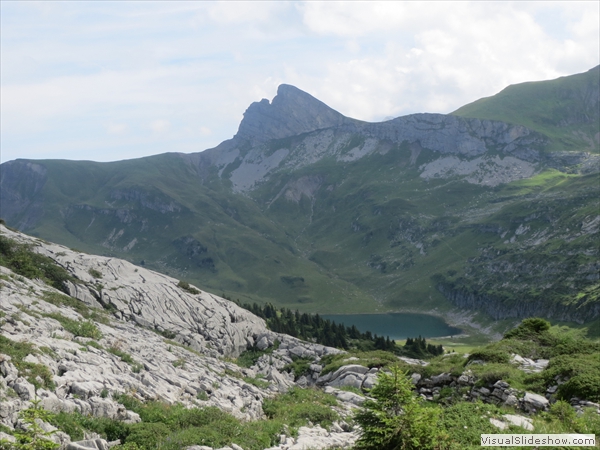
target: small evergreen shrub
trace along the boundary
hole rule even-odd
[[[42,408],[40,400],[32,400],[32,406],[19,412],[19,416],[26,426],[24,429],[15,429],[13,434],[16,438],[16,443],[11,443],[4,441],[0,441],[0,448],[4,448],[12,450],[51,450],[58,449],[61,445],[52,441],[51,437],[55,432],[47,432],[41,426],[40,421],[46,422],[51,420],[52,414]]]
[[[356,443],[356,449],[363,450],[432,450],[437,449],[442,438],[440,424],[441,408],[434,406],[425,406],[420,398],[416,397],[412,389],[413,385],[408,377],[402,372],[398,366],[390,366],[391,374],[384,371],[378,372],[378,382],[369,394],[374,400],[367,400],[363,405],[364,409],[355,414],[355,419],[362,429],[360,438]]]

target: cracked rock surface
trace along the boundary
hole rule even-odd
[[[31,344],[31,351],[21,360],[36,367],[45,366],[50,373],[51,383],[20,372],[12,358],[0,351],[0,423],[12,429],[20,426],[19,412],[32,406],[32,401],[38,399],[45,410],[75,412],[132,423],[140,422],[139,416],[118,402],[118,394],[130,395],[142,401],[157,400],[171,404],[180,403],[188,407],[214,406],[242,420],[263,419],[262,403],[264,399],[285,391],[294,385],[294,376],[282,369],[297,356],[314,359],[317,363],[321,356],[340,351],[269,331],[262,320],[231,302],[203,291],[195,292],[177,286],[178,280],[138,267],[121,260],[84,254],[9,230],[0,225],[3,234],[19,242],[31,244],[34,250],[53,259],[70,272],[77,280],[67,285],[73,299],[39,280],[29,280],[0,265],[0,334],[12,342]],[[300,448],[298,442],[312,442],[315,448],[350,445],[357,437],[348,430],[314,431],[308,427],[293,444],[284,440],[279,448]],[[270,355],[264,355],[253,368],[241,368],[231,360],[249,347],[268,349],[277,343]],[[105,448],[109,444],[97,437],[72,444],[68,435],[58,432],[53,438],[65,448]],[[64,321],[69,319],[80,324],[92,322],[99,333],[94,338],[77,336],[64,327]],[[350,412],[358,400],[340,398],[340,410]],[[87,305],[74,309],[65,299]]]

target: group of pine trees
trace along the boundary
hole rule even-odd
[[[349,326],[322,318],[319,314],[313,314],[301,313],[297,310],[293,311],[288,308],[281,308],[277,310],[270,302],[263,305],[236,302],[240,306],[265,320],[269,328],[273,331],[290,335],[301,339],[318,343],[323,345],[347,350],[351,348],[365,351],[374,350],[380,350],[392,352],[396,354],[416,358],[425,358],[443,354],[443,346],[427,344],[426,340],[420,336],[416,338],[408,338],[404,346],[397,345],[395,341],[387,337],[379,336],[368,331],[364,332],[359,331],[355,325]]]
[[[443,346],[441,344],[439,345],[427,344],[426,339],[420,336],[417,338],[407,338],[406,342],[404,346],[404,354],[411,357],[418,358],[426,358],[431,356],[435,356],[442,355],[444,352]]]

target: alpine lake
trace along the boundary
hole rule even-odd
[[[408,337],[414,338],[420,336],[426,338],[432,338],[459,335],[462,331],[461,329],[448,325],[442,318],[426,314],[410,313],[388,313],[386,314],[332,314],[322,315],[321,317],[339,324],[343,324],[348,327],[355,325],[358,330],[364,333],[368,331],[379,336],[388,337],[393,340],[405,339]]]

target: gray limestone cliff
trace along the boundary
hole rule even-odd
[[[278,87],[277,94],[271,102],[266,99],[251,104],[246,111],[235,138],[248,140],[254,143],[263,142],[273,139],[278,139],[344,124],[359,122],[344,116],[302,90],[290,85],[283,84]]]

